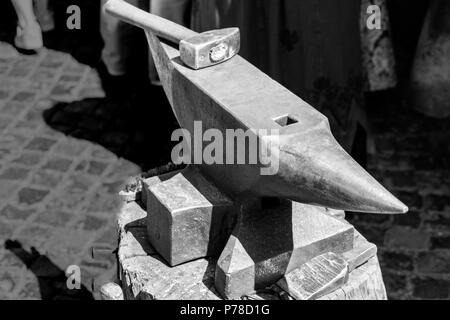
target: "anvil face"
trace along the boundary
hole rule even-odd
[[[193,70],[183,65],[180,59],[178,50],[160,42],[152,33],[147,33],[149,43],[165,92],[180,125],[192,133],[194,129],[194,121],[202,121],[204,129],[217,129],[223,132],[227,129],[251,129],[259,140],[267,140],[272,137],[260,135],[254,129],[279,129],[279,172],[271,176],[260,175],[262,164],[204,165],[200,169],[212,179],[217,186],[233,195],[251,194],[257,196],[279,197],[301,202],[338,209],[364,212],[397,213],[404,213],[408,208],[387,191],[343,150],[332,136],[327,118],[287,89],[272,79],[238,55],[225,63],[201,70]]]

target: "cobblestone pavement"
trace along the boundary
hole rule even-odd
[[[411,208],[407,215],[390,216],[386,215],[350,214],[346,216],[366,237],[377,245],[384,278],[389,297],[397,299],[449,299],[450,287],[450,119],[440,120],[427,118],[407,108],[403,108],[389,101],[396,101],[391,96],[375,103],[369,114],[376,131],[376,138],[378,149],[377,155],[369,158],[368,170],[385,186]]]
[[[71,137],[49,127],[43,119],[43,112],[58,102],[67,102],[88,98],[102,98],[103,94],[98,76],[94,70],[75,61],[70,55],[45,49],[37,56],[20,55],[14,59],[0,60],[0,275],[0,298],[41,299],[43,294],[35,274],[20,259],[3,245],[6,240],[11,239],[19,241],[28,253],[32,245],[63,271],[70,265],[80,265],[82,282],[89,290],[116,275],[115,256],[110,253],[116,246],[115,214],[119,206],[117,191],[127,178],[140,172],[140,168],[131,162],[92,142]],[[106,249],[95,259],[91,258],[91,247]]]

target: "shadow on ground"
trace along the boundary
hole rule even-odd
[[[173,131],[178,125],[174,116],[161,88],[155,86],[150,93],[131,96],[129,100],[106,98],[89,98],[69,103],[58,103],[43,113],[44,120],[51,128],[73,137],[94,142],[101,145],[117,155],[126,159],[140,166],[144,171],[170,162],[170,155],[173,144],[170,139]]]
[[[5,248],[15,254],[36,277],[39,284],[39,288],[42,300],[94,300],[92,294],[85,286],[81,285],[81,288],[77,290],[70,290],[67,286],[67,278],[64,271],[62,270],[46,256],[41,254],[33,247],[31,247],[31,252],[26,251],[22,246],[20,242],[12,240],[7,240],[5,243]]]

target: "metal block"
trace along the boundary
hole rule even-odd
[[[252,207],[243,213],[217,263],[215,278],[216,289],[226,298],[234,299],[271,285],[285,275],[318,255],[329,252],[340,253],[353,249],[354,227],[329,216],[323,208],[285,201],[269,209]]]
[[[227,196],[222,193],[194,167],[189,167],[169,179],[150,186],[147,196],[147,227],[149,240],[161,256],[172,266],[196,259],[205,257],[218,256],[223,248],[234,226],[236,219],[233,203]]]

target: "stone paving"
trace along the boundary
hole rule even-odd
[[[116,195],[121,186],[127,178],[140,172],[140,167],[116,155],[98,144],[66,135],[49,127],[43,119],[43,112],[59,102],[69,102],[87,98],[103,98],[103,93],[98,75],[91,68],[76,62],[70,55],[45,49],[37,55],[20,55],[15,59],[0,60],[0,276],[0,299],[43,299],[38,279],[15,254],[2,245],[9,239],[18,240],[28,253],[32,245],[63,271],[70,265],[79,265],[82,281],[88,290],[97,289],[99,284],[115,276],[116,268],[114,256],[111,252],[116,246],[115,214],[121,204]],[[103,248],[102,254],[94,260],[91,256],[91,247]]]
[[[450,299],[450,128],[450,118],[442,120],[427,118],[402,105],[395,97],[389,96],[374,102],[369,115],[376,131],[377,155],[369,157],[368,170],[385,186],[409,206],[410,212],[405,215],[391,216],[387,215],[349,214],[348,218],[366,238],[378,245],[380,261],[389,298],[394,299]]]

